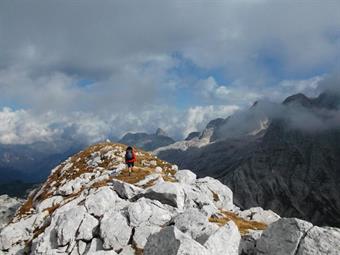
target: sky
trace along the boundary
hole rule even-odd
[[[316,96],[320,91],[322,82],[340,71],[340,1],[334,0],[270,0],[219,0],[201,1],[197,0],[169,1],[148,0],[144,1],[103,0],[95,1],[33,1],[3,0],[0,4],[0,144],[25,144],[40,141],[49,141],[67,135],[75,139],[85,139],[92,143],[109,137],[120,137],[125,133],[142,131],[153,133],[159,126],[178,140],[193,131],[202,130],[209,120],[219,117],[225,117],[250,106],[257,100],[264,99],[279,102],[289,95],[301,92],[309,96]]]

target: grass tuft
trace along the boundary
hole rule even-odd
[[[267,227],[267,225],[263,223],[255,221],[249,221],[242,218],[238,216],[234,213],[233,212],[221,211],[221,215],[215,215],[209,218],[210,223],[211,222],[216,223],[221,226],[226,224],[231,220],[237,225],[241,235],[245,235],[246,234],[251,230],[265,230]]]

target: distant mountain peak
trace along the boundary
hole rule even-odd
[[[169,136],[167,134],[163,129],[159,128],[157,129],[155,134],[158,136]]]
[[[284,105],[298,105],[306,107],[312,107],[313,105],[313,100],[309,98],[305,95],[303,93],[299,93],[294,95],[293,95],[286,98],[283,102]]]

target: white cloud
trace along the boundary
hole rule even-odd
[[[183,129],[183,133],[185,136],[194,131],[201,131],[210,120],[217,118],[226,118],[239,109],[239,107],[235,105],[231,105],[215,106],[212,105],[208,106],[198,106],[190,108],[186,114],[186,116]]]

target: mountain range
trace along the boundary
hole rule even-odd
[[[132,145],[145,150],[147,151],[151,151],[156,149],[160,147],[166,146],[175,142],[175,140],[168,136],[166,132],[160,128],[158,128],[154,134],[150,134],[142,132],[138,133],[128,133],[123,136],[119,141],[119,143]]]
[[[325,92],[313,99],[301,94],[290,96],[280,104],[263,101],[256,102],[249,109],[233,115],[225,119],[217,119],[209,123],[204,131],[186,140],[155,150],[154,153],[162,159],[178,164],[182,168],[191,169],[201,177],[210,176],[217,178],[232,189],[234,193],[235,204],[242,208],[257,206],[272,210],[285,217],[299,217],[320,225],[340,226],[340,116],[339,112],[340,96],[334,93]]]

